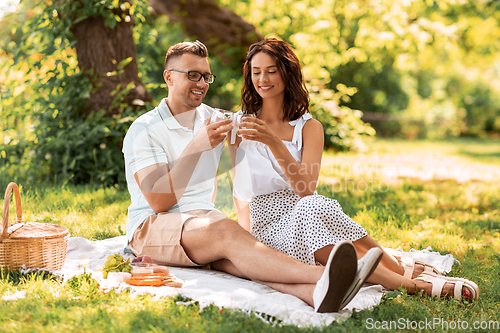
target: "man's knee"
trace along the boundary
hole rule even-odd
[[[227,250],[235,246],[231,242],[237,242],[244,237],[244,233],[248,234],[246,230],[241,227],[237,222],[229,219],[225,219],[217,221],[203,224],[186,222],[182,233],[181,244],[189,257],[196,263],[203,264],[220,259],[226,258]]]

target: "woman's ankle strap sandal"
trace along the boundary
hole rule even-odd
[[[442,274],[434,267],[428,264],[421,261],[415,260],[413,258],[407,257],[396,257],[397,259],[401,264],[404,268],[404,277],[408,279],[414,279],[413,275],[415,268],[416,265],[422,265],[424,268],[422,272],[426,272],[435,274],[441,276]]]
[[[448,280],[453,282],[456,281],[460,281],[464,283],[464,285],[465,285],[473,289],[475,293],[476,299],[479,297],[479,289],[478,285],[474,282],[464,278],[454,277],[444,277]]]
[[[456,278],[448,278],[444,276],[439,276],[435,274],[427,272],[423,272],[422,274],[418,276],[415,280],[420,280],[429,283],[431,283],[432,287],[431,296],[443,297],[443,290],[446,283],[453,284],[453,297],[458,300],[461,300],[463,296],[469,301],[473,301],[478,299],[479,295],[476,291],[472,284],[476,284],[466,279]]]

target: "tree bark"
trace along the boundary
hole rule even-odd
[[[208,49],[214,52],[223,62],[228,63],[232,60],[240,62],[244,59],[249,46],[253,43],[262,39],[262,37],[256,30],[254,26],[248,23],[229,9],[219,6],[215,0],[148,0],[149,3],[153,10],[153,14],[161,14],[168,15],[171,21],[175,23],[179,22],[183,22],[183,30],[186,35],[197,38],[206,45]],[[230,56],[225,52],[230,48],[233,49]]]
[[[124,96],[124,101],[129,105],[137,107],[144,101],[152,101],[151,97],[145,88],[138,75],[136,49],[132,34],[133,28],[132,17],[129,22],[122,20],[112,29],[106,26],[104,16],[88,18],[72,26],[71,31],[77,40],[76,49],[79,67],[83,70],[92,70],[97,76],[97,80],[93,82],[96,89],[87,101],[90,107],[84,111],[88,115],[91,111],[106,110],[106,117],[121,112],[117,107],[112,108],[112,102],[116,95],[110,95],[120,83],[121,87],[118,92],[126,88],[129,83],[133,82],[135,86]],[[132,61],[124,67],[122,74],[111,75],[107,73],[118,72],[120,62],[130,57]],[[114,13],[121,13],[121,9],[117,8]],[[130,2],[125,0],[119,2]]]

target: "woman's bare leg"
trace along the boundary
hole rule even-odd
[[[354,247],[355,246],[356,250],[361,257],[370,249],[374,247],[378,247],[382,249],[381,246],[370,236],[368,235],[353,242]],[[379,264],[394,272],[400,275],[404,275],[404,268],[400,265],[395,257],[391,255],[384,251],[383,252],[383,256]]]
[[[410,294],[416,294],[419,290],[423,290],[425,294],[432,295],[432,284],[424,281],[412,279],[408,279],[382,266],[378,266],[372,275],[368,278],[367,283],[380,284],[386,288],[391,290],[395,290],[402,287]],[[442,291],[441,296],[445,296],[454,297],[454,283],[451,281],[445,284]],[[468,289],[465,285],[462,290]],[[468,292],[472,293],[472,289]]]
[[[407,290],[408,294],[414,294],[417,292],[417,288],[426,290],[427,288],[430,293],[431,290],[428,283],[421,281],[408,279],[403,276],[392,271],[383,266],[379,265],[372,274],[367,280],[368,283],[376,284],[380,284],[386,288],[392,290],[396,290],[401,287]]]
[[[321,248],[314,252],[314,254],[315,260],[323,265],[325,265],[328,258],[334,246],[335,245],[326,245],[325,247]]]
[[[355,248],[359,259],[363,257],[371,248],[376,247],[381,248],[383,252],[383,256],[380,262],[381,265],[403,276],[404,270],[399,264],[396,258],[384,251],[376,241],[368,235],[353,242]],[[322,264],[324,264],[328,258],[329,254],[333,248],[333,245],[329,245],[317,250],[314,255],[316,260]]]
[[[397,274],[403,277],[404,273],[404,267],[401,266],[397,259],[393,256],[384,251],[380,246],[371,236],[367,235],[367,236],[353,242],[355,248],[358,256],[358,259],[364,256],[371,248],[376,247],[381,248],[383,252],[382,258],[379,264],[380,265]],[[329,254],[333,248],[333,245],[328,245],[320,249],[315,252],[315,260],[324,265],[327,259]],[[418,276],[424,270],[423,266],[416,265],[414,271],[413,277]]]

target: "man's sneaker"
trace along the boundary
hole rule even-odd
[[[336,244],[330,254],[323,274],[317,283],[313,295],[313,300],[315,311],[321,313],[325,313],[338,312],[348,290],[353,283],[357,270],[357,261],[356,250],[350,241],[344,241]]]
[[[354,297],[359,291],[361,287],[374,271],[375,270],[383,255],[383,249],[376,247],[369,250],[362,258],[358,260],[358,269],[353,283],[350,287],[348,292],[345,298],[340,307],[341,309],[345,307]]]

